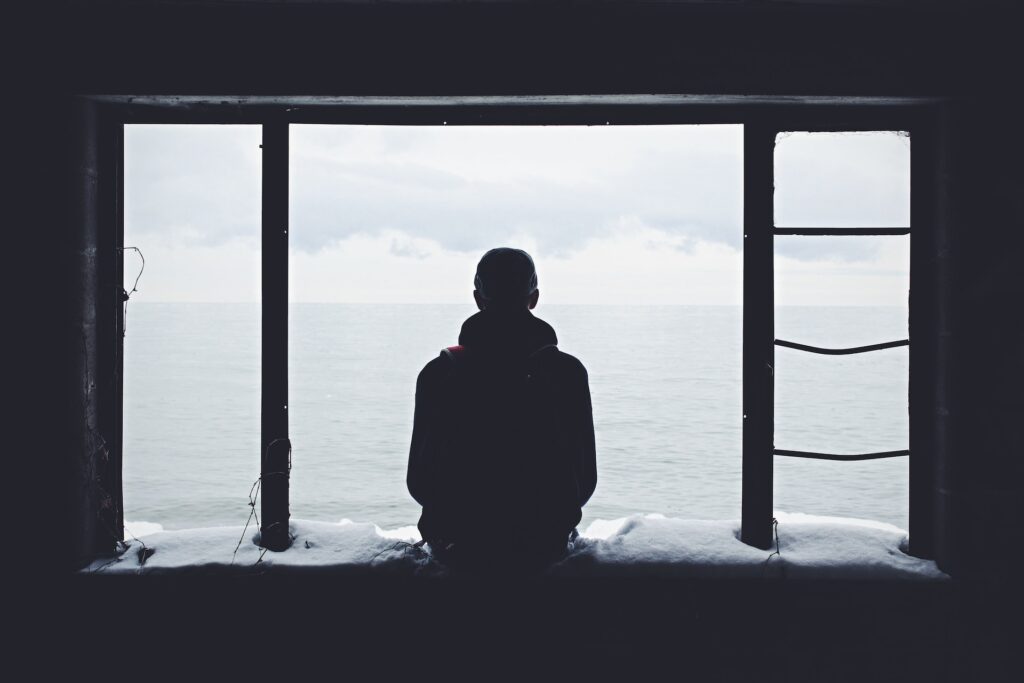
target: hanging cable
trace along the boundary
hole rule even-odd
[[[127,321],[127,317],[128,303],[132,295],[138,291],[137,286],[145,268],[145,259],[141,250],[138,247],[130,246],[121,248],[122,254],[127,250],[136,251],[141,261],[140,268],[130,291],[122,290],[123,311],[122,324],[122,337],[126,335]]]
[[[767,571],[768,565],[773,556],[777,556],[781,558],[781,549],[778,532],[778,520],[774,516],[772,519],[772,523],[776,549],[768,556],[764,562],[762,569],[762,576]],[[784,571],[784,564],[783,569]]]

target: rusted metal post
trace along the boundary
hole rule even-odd
[[[67,506],[70,562],[79,567],[99,555],[112,553],[123,536],[121,509],[121,449],[120,318],[117,313],[120,302],[119,252],[121,236],[119,219],[121,146],[122,128],[104,117],[103,107],[85,98],[75,98],[70,104],[70,200],[67,219],[72,226],[70,250],[72,360],[70,369],[73,377],[69,419],[74,437],[69,447]]]
[[[290,545],[289,522],[289,491],[290,445],[288,438],[288,213],[289,187],[289,128],[287,122],[273,121],[262,125],[262,331],[261,440],[261,546],[276,551],[286,550]]]
[[[97,299],[98,385],[100,393],[99,431],[106,443],[104,455],[96,465],[101,497],[100,519],[103,529],[111,539],[124,540],[123,493],[123,420],[124,270],[123,174],[124,162],[124,126],[114,112],[100,107],[99,142],[100,173],[99,180],[100,247],[97,256],[99,295]]]
[[[748,123],[744,125],[744,230],[743,343],[742,520],[741,541],[766,550],[772,542],[773,497],[774,366],[773,195],[775,129],[768,126]]]

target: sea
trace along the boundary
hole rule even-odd
[[[741,388],[742,308],[733,306],[540,305],[534,313],[554,326],[562,350],[578,357],[588,369],[597,443],[598,484],[580,525],[642,513],[693,519],[739,519],[741,508]],[[260,312],[258,304],[132,302],[127,316],[124,377],[124,512],[129,532],[146,522],[172,529],[245,524],[251,513],[249,502],[260,464]],[[442,348],[456,343],[462,321],[476,311],[464,305],[292,304],[290,310],[289,413],[292,448],[291,516],[333,522],[347,519],[392,528],[414,525],[421,511],[404,486],[417,374]],[[846,453],[907,449],[908,348],[902,347],[866,354],[827,357],[778,347],[775,354],[775,444],[777,448]],[[908,527],[908,457],[859,462],[822,461],[774,457],[774,506],[779,511],[871,519]],[[907,309],[898,307],[776,307],[776,338],[820,346],[853,346],[907,338]]]

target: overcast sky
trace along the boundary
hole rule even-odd
[[[291,299],[296,302],[463,303],[470,301],[474,266],[482,253],[495,245],[527,248],[537,263],[543,303],[741,304],[742,271],[742,127],[736,126],[450,127],[291,126]],[[130,126],[126,128],[125,206],[126,244],[142,248],[147,264],[135,301],[259,301],[260,131],[258,126]],[[895,134],[792,134],[781,137],[776,148],[776,221],[778,225],[909,226],[909,138]],[[840,305],[905,305],[909,265],[908,238],[790,238],[776,239],[777,303],[783,304]],[[129,252],[124,275],[130,285],[139,266]]]

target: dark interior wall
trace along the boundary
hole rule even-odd
[[[890,3],[680,2],[609,1],[605,2],[213,2],[92,2],[42,3],[43,9],[12,25],[24,41],[22,68],[12,70],[16,83],[76,93],[249,95],[262,94],[499,94],[642,93],[910,95],[1005,89],[1016,68],[1017,28],[1008,9],[981,3]]]
[[[1024,136],[1016,100],[995,98],[958,102],[949,134],[951,165],[951,223],[950,340],[953,358],[949,368],[951,441],[949,447],[947,487],[939,492],[940,508],[949,519],[948,555],[952,571],[960,575],[997,579],[1001,583],[1019,580],[1021,563],[1024,558],[1024,437],[1024,375]]]
[[[945,567],[975,575],[1006,576],[1014,571],[1013,548],[1020,547],[1022,382],[1021,294],[1022,222],[1020,162],[1024,149],[1015,117],[1021,52],[1016,14],[1004,7],[930,9],[880,6],[784,5],[777,3],[559,3],[553,7],[522,3],[339,4],[323,3],[106,3],[47,3],[16,16],[12,89],[19,117],[14,152],[24,156],[23,236],[29,247],[55,249],[60,271],[44,283],[44,294],[64,307],[33,320],[51,362],[37,385],[46,426],[33,447],[32,506],[59,527],[92,528],[87,537],[105,542],[82,516],[93,501],[67,512],[74,463],[98,457],[84,427],[103,418],[92,414],[83,367],[111,361],[82,341],[82,331],[92,324],[82,306],[90,282],[81,275],[91,229],[82,167],[91,152],[75,132],[91,114],[76,95],[354,95],[721,94],[769,96],[936,96],[952,103],[943,133],[947,195],[941,199],[950,242],[949,381],[949,444],[937,487],[939,506],[949,523],[939,545]],[[48,567],[63,567],[83,550],[59,542],[39,550],[53,555]]]

